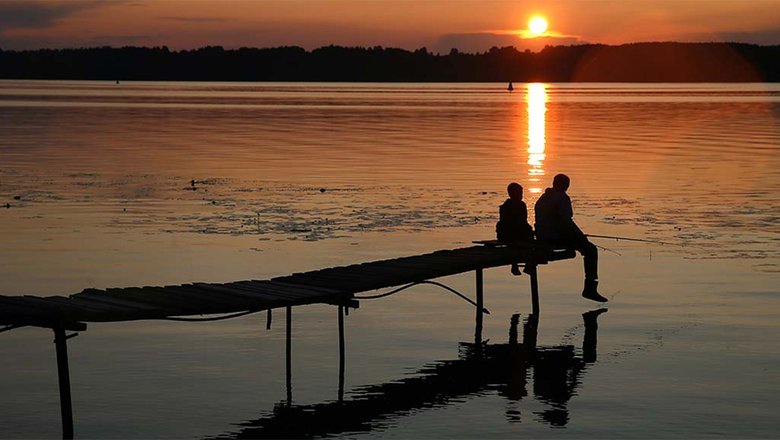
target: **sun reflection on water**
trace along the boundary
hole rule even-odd
[[[545,175],[543,164],[546,157],[545,152],[545,119],[547,96],[547,85],[542,83],[529,83],[526,88],[527,92],[526,96],[528,117],[528,158],[527,163],[529,166],[528,170],[529,182],[532,182],[532,186],[528,190],[532,193],[539,193],[542,189],[540,183],[541,177]]]

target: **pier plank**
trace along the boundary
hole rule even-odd
[[[237,288],[229,287],[225,284],[221,285],[202,283],[193,283],[193,286],[206,292],[213,292],[220,295],[224,295],[248,306],[263,306],[270,302],[270,298],[264,295],[252,294]]]
[[[30,325],[48,327],[61,326],[65,323],[119,321],[143,319],[158,319],[163,317],[239,312],[309,304],[341,304],[352,299],[355,293],[399,286],[476,270],[512,264],[536,265],[575,257],[574,251],[536,244],[529,246],[509,246],[488,241],[478,245],[458,249],[440,250],[430,253],[355,264],[287,275],[264,280],[247,280],[224,283],[195,283],[179,285],[133,287],[104,289],[86,289],[69,297],[57,296],[40,297],[0,295],[0,325]]]
[[[153,307],[158,310],[162,310],[171,313],[177,313],[183,310],[194,310],[190,304],[184,303],[179,299],[164,293],[161,294],[149,287],[144,288],[135,288],[113,289],[108,289],[105,294],[106,296],[129,300],[142,303]]]
[[[23,320],[27,316],[33,319],[40,320],[52,319],[52,315],[49,310],[37,308],[30,301],[19,300],[19,297],[14,297],[2,296],[0,299],[0,318],[5,319],[1,322],[4,324],[17,324],[19,319]]]
[[[254,309],[259,310],[294,305],[309,304],[319,302],[324,302],[316,299],[317,297],[309,295],[309,296],[297,294],[287,294],[282,292],[270,291],[266,289],[260,290],[246,286],[236,286],[235,289],[243,289],[249,294],[256,295],[260,301]]]
[[[126,299],[119,298],[93,293],[78,293],[80,294],[71,295],[69,298],[102,303],[114,304],[142,311],[157,310],[155,307],[150,306],[147,304],[137,302]]]
[[[252,280],[254,281],[241,282],[237,287],[246,289],[257,293],[258,294],[273,297],[295,300],[312,297],[317,295],[317,291],[305,289],[307,286],[296,285],[295,287],[286,288],[275,283],[266,281]]]
[[[61,307],[68,309],[73,313],[77,314],[100,315],[126,312],[128,309],[121,307],[87,301],[81,299],[77,299],[66,297],[46,297],[46,301],[57,304]]]

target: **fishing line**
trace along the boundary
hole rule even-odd
[[[585,234],[586,237],[598,238],[613,239],[618,241],[622,240],[626,241],[630,241],[650,243],[656,244],[678,246],[686,246],[682,244],[667,242],[655,240],[651,240],[619,236],[597,235],[595,234]]]
[[[593,245],[602,250],[613,253],[619,256],[622,256],[622,254],[612,249],[600,245],[593,243],[595,244]]]

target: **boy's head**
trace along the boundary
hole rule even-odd
[[[521,185],[515,182],[513,182],[508,185],[507,190],[509,197],[516,200],[522,200],[523,194],[523,189]]]
[[[554,176],[553,183],[553,188],[557,189],[564,192],[567,191],[570,185],[570,181],[569,177],[564,174],[558,174]]]

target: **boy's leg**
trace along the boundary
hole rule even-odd
[[[588,299],[599,302],[607,302],[608,299],[599,294],[597,289],[598,283],[598,250],[595,245],[590,242],[584,237],[576,243],[575,249],[583,255],[584,259],[585,282],[582,296]]]

